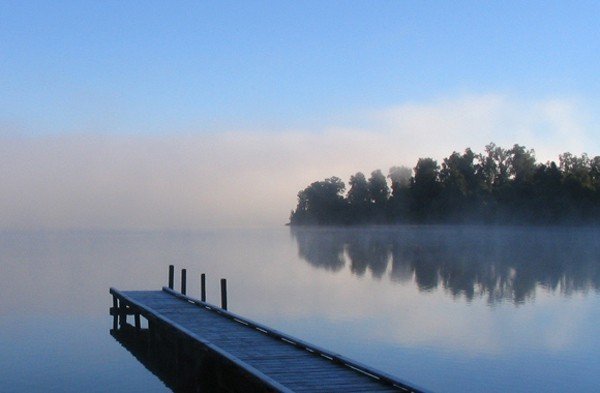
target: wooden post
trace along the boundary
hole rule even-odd
[[[206,286],[205,288],[206,282],[206,276],[203,272],[201,275],[201,301],[206,302]]]
[[[222,278],[224,279],[221,279],[221,308],[225,310],[227,310],[227,292],[226,279]]]
[[[115,332],[118,328],[118,301],[116,296],[114,294],[113,296],[113,330],[115,330]]]
[[[186,293],[186,269],[182,269],[181,272],[181,292],[184,296]]]
[[[119,315],[119,324],[120,328],[125,328],[127,324],[127,306],[122,303],[124,302],[120,302]]]
[[[138,332],[141,328],[141,324],[140,315],[139,313],[135,313],[134,318],[135,327]]]
[[[169,265],[169,270],[168,283],[168,287],[171,289],[175,288],[174,287],[174,265]]]

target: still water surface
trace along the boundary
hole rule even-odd
[[[199,296],[199,273],[207,273],[208,302],[219,303],[219,277],[228,278],[229,307],[232,311],[350,357],[436,392],[491,391],[597,391],[600,379],[600,230],[587,228],[508,228],[430,226],[366,228],[287,228],[185,232],[2,232],[0,238],[0,391],[99,392],[109,391],[152,392],[167,391],[167,387],[108,334],[111,326],[109,286],[124,289],[157,289],[166,284],[167,264],[188,268],[188,294]]]

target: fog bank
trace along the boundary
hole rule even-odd
[[[392,165],[414,166],[419,157],[432,157],[439,160],[468,146],[479,152],[490,140],[507,147],[519,143],[536,149],[538,161],[554,159],[562,152],[599,154],[596,140],[573,102],[566,100],[552,100],[524,103],[497,95],[482,95],[418,104],[408,104],[368,113],[360,128],[325,126],[319,130],[287,130],[233,131],[218,133],[165,133],[160,135],[93,133],[53,135],[18,133],[4,125],[0,133],[0,229],[66,229],[79,228],[126,229],[194,229],[210,227],[244,227],[282,225],[295,205],[297,192],[313,181],[335,175],[346,181],[349,174],[381,168],[385,174]]]

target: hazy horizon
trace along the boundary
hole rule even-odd
[[[284,224],[296,203],[297,192],[314,181],[336,175],[346,182],[351,174],[402,165],[413,168],[420,156],[441,159],[469,147],[479,153],[489,141],[508,148],[516,143],[535,149],[537,162],[556,161],[561,152],[600,154],[598,106],[600,95],[595,57],[598,51],[597,3],[555,4],[538,3],[474,4],[470,3],[434,4],[385,2],[346,5],[311,2],[193,4],[153,4],[42,3],[3,3],[0,47],[3,63],[0,75],[0,229],[195,229],[219,227],[263,227]]]

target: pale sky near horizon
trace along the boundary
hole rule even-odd
[[[0,5],[0,229],[78,228],[191,229],[212,227],[267,226],[284,224],[296,201],[296,193],[312,181],[335,175],[345,180],[355,172],[400,165],[414,166],[418,157],[441,159],[468,146],[479,152],[490,140],[507,147],[518,142],[536,150],[538,161],[556,160],[561,152],[600,154],[600,23],[600,1],[463,2],[394,1],[360,2],[314,1],[232,2],[2,1]]]

